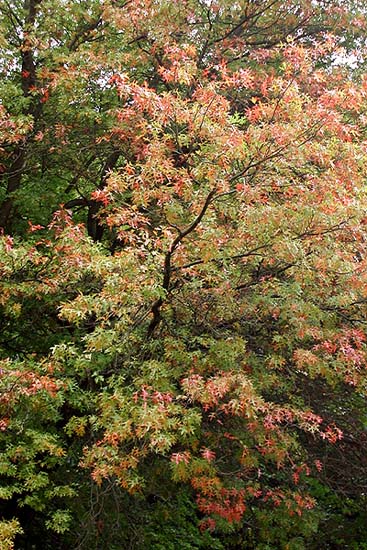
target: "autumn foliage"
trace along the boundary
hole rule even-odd
[[[363,71],[365,11],[357,2],[137,0],[123,2],[27,0],[21,3],[0,0],[1,23],[0,154],[1,296],[0,380],[1,502],[0,545],[5,548],[152,548],[275,549],[364,548],[366,437],[367,298],[366,137],[367,79]]]

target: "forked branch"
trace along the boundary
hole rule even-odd
[[[212,189],[208,195],[199,213],[190,225],[183,230],[180,230],[170,246],[165,256],[163,271],[163,280],[162,287],[166,293],[170,290],[170,286],[172,273],[172,257],[177,248],[184,238],[191,233],[197,228],[209,207],[216,193],[216,189]],[[151,309],[153,316],[148,328],[148,338],[152,335],[154,331],[159,324],[161,319],[161,308],[163,304],[163,297],[159,297],[154,303]]]

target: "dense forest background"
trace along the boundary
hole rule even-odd
[[[367,438],[367,76],[364,72],[367,22],[364,2],[348,0],[0,0],[0,287],[0,549],[269,550],[367,549]]]

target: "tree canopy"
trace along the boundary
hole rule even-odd
[[[366,494],[367,286],[366,141],[367,83],[363,62],[366,16],[363,3],[349,1],[209,0],[62,0],[0,0],[0,144],[1,310],[0,363],[0,511],[0,545],[6,549],[56,548],[103,549],[273,549],[366,548]]]

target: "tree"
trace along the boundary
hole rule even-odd
[[[166,522],[164,548],[176,543],[167,526],[175,525],[169,500],[173,497],[179,511],[177,528],[192,534],[189,548],[230,547],[266,548],[267,541],[279,548],[312,548],[327,513],[351,503],[359,519],[362,511],[366,365],[365,148],[366,78],[347,79],[349,67],[338,66],[341,27],[347,26],[352,41],[364,26],[364,13],[344,3],[274,2],[108,2],[66,2],[61,9],[45,1],[18,6],[2,2],[7,41],[1,54],[11,60],[5,70],[2,117],[4,199],[0,211],[3,226],[2,283],[3,332],[1,353],[3,477],[4,519],[10,521],[17,516],[25,533],[20,548],[42,539],[47,546],[113,548],[129,542],[134,548],[161,547],[152,534],[155,526]],[[39,207],[41,183],[52,196],[49,204]],[[125,507],[131,507],[138,527],[132,533]],[[69,530],[78,520],[82,526],[80,541]],[[9,90],[16,90],[19,101],[11,103]],[[30,218],[27,231],[17,213]],[[50,216],[58,200],[66,205]],[[22,27],[21,44],[15,41]]]

